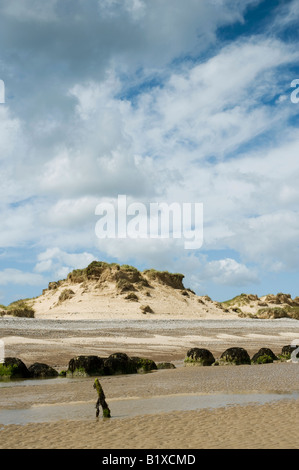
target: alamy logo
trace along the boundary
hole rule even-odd
[[[3,363],[4,363],[5,359],[5,354],[4,343],[1,339],[0,341],[0,364]]]
[[[109,238],[113,239],[117,238],[122,239],[128,238],[133,239],[164,239],[168,238],[179,239],[184,239],[184,249],[198,249],[202,246],[203,240],[203,203],[176,203],[168,204],[164,202],[144,204],[140,202],[135,202],[128,205],[126,195],[118,195],[117,204],[107,202],[99,203],[96,207],[95,214],[102,217],[96,223],[95,231],[96,235],[99,239]]]
[[[291,99],[292,103],[296,104],[299,103],[299,79],[296,79],[291,82],[291,87],[296,89],[291,93]]]
[[[297,339],[298,340],[294,340],[291,342],[291,346],[295,347],[291,354],[291,361],[297,363],[299,363],[299,340]]]
[[[0,80],[0,104],[5,104],[5,85],[3,80]]]

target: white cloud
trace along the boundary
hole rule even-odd
[[[194,280],[204,272],[211,281],[228,285],[255,282],[258,274],[229,257],[210,262],[198,251],[194,257],[175,241],[97,240],[94,233],[95,220],[94,209],[102,198],[114,198],[123,193],[137,202],[204,202],[204,250],[229,249],[237,251],[242,262],[277,271],[294,268],[299,258],[297,247],[298,233],[297,218],[299,165],[297,161],[299,134],[290,125],[290,118],[296,114],[296,107],[289,102],[285,85],[295,77],[288,78],[289,66],[298,62],[298,47],[264,32],[257,37],[246,35],[221,47],[217,40],[217,27],[243,21],[243,14],[247,6],[259,4],[256,0],[216,0],[209,2],[188,1],[188,7],[180,0],[136,0],[76,1],[72,9],[56,0],[48,1],[46,7],[36,0],[24,0],[23,4],[11,2],[0,7],[3,24],[0,34],[14,60],[7,69],[12,81],[6,89],[17,97],[0,109],[0,156],[2,168],[1,202],[2,206],[0,244],[5,247],[34,246],[40,251],[35,271],[63,278],[70,269],[86,266],[93,258],[94,249],[121,262],[132,258],[154,267],[183,270]],[[280,27],[292,23],[298,12],[298,2],[292,2],[281,10]],[[213,54],[204,59],[199,58],[211,45],[215,46]]]
[[[45,280],[43,276],[39,274],[29,272],[25,272],[18,269],[8,268],[0,271],[0,285],[15,284],[34,286],[37,286],[45,284]]]
[[[243,264],[238,263],[233,259],[228,258],[224,259],[208,262],[204,269],[203,273],[205,281],[211,279],[214,283],[234,286],[244,286],[255,283],[259,282],[256,272],[250,270]]]
[[[85,268],[89,264],[96,259],[91,253],[84,252],[82,253],[69,253],[64,251],[57,247],[53,247],[55,248],[50,248],[43,252],[38,255],[38,261],[35,267],[35,271],[40,272],[51,272],[52,276],[56,279],[60,279],[66,277],[67,274],[74,269]]]

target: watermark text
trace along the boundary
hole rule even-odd
[[[100,218],[96,224],[95,230],[96,236],[100,239],[108,238],[113,239],[117,238],[122,239],[128,238],[133,239],[165,239],[169,238],[178,239],[184,239],[184,249],[198,249],[202,246],[203,240],[203,203],[179,203],[175,202],[170,204],[163,202],[158,203],[154,202],[147,205],[140,202],[134,202],[128,205],[126,195],[119,195],[116,204],[108,202],[99,203],[96,207],[95,212]]]
[[[291,356],[291,361],[297,363],[299,363],[299,339],[295,340],[294,339],[291,343],[291,347],[292,345],[295,349],[292,351]]]
[[[299,79],[294,79],[291,83],[291,87],[296,89],[291,93],[291,99],[292,103],[296,104],[299,103]]]
[[[4,343],[1,339],[0,342],[0,364],[3,364],[5,360],[5,348]]]

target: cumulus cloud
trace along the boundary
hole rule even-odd
[[[45,279],[42,275],[35,273],[29,272],[25,272],[18,269],[12,269],[8,268],[0,271],[0,285],[16,284],[34,286],[45,285]]]
[[[71,3],[53,0],[42,6],[39,0],[2,3],[0,7],[0,41],[6,44],[6,54],[15,60],[2,59],[1,65],[7,93],[6,106],[0,108],[0,162],[3,179],[1,187],[1,247],[34,249],[35,272],[64,278],[68,270],[84,266],[100,256],[125,261],[132,259],[144,266],[187,271],[187,277],[197,283],[205,278],[221,285],[258,282],[258,269],[269,269],[277,272],[295,268],[297,260],[298,159],[297,154],[299,135],[294,126],[297,110],[288,98],[290,71],[299,58],[297,44],[279,34],[297,17],[297,1],[275,10],[266,28],[257,35],[245,34],[232,40],[218,41],[218,28],[244,22],[245,9],[260,5],[258,0],[240,0],[188,1],[188,8],[179,0],[124,0],[75,0]],[[187,253],[182,243],[175,240],[98,240],[95,235],[95,206],[106,198],[115,199],[120,194],[126,194],[132,202],[202,202],[204,206],[204,244],[201,252]],[[228,250],[237,254],[240,264],[231,256],[219,255],[219,260],[209,261],[209,250]]]
[[[35,266],[35,271],[39,273],[45,272],[49,273],[58,279],[65,278],[68,273],[74,269],[85,268],[89,264],[96,259],[92,254],[86,252],[80,253],[69,253],[64,251],[57,247],[53,247],[55,248],[50,248],[43,252],[38,255],[38,261]]]
[[[235,286],[242,286],[251,285],[259,282],[259,278],[255,272],[250,270],[246,265],[239,263],[233,259],[228,258],[224,259],[208,262],[206,265],[203,274],[205,279],[211,280],[216,283],[222,285],[220,284]]]

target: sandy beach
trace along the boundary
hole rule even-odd
[[[4,416],[4,410],[19,411],[19,419],[24,420],[24,410],[38,412],[36,418],[47,422],[1,425],[0,436],[0,447],[14,449],[24,448],[35,449],[175,449],[228,448],[298,448],[299,442],[298,420],[299,416],[299,398],[296,392],[299,388],[298,364],[277,364],[199,368],[178,367],[173,370],[163,370],[144,375],[102,377],[101,382],[112,413],[112,419],[95,418],[95,393],[92,378],[55,383],[53,379],[51,384],[15,386],[13,395],[11,387],[1,389],[1,415]],[[202,397],[203,407],[207,396],[214,398],[214,404],[209,403],[207,408],[192,410],[173,410],[165,413],[161,408],[162,397],[170,402],[175,398],[180,403],[191,401],[195,397]],[[274,389],[277,396],[268,403],[260,402]],[[142,408],[145,400],[155,404],[152,409]],[[81,416],[71,416],[76,407],[83,412]],[[226,397],[231,397],[230,405],[220,405]],[[247,394],[243,404],[235,404],[236,397],[242,399]],[[41,411],[46,411],[47,418],[42,418]],[[253,403],[245,404],[248,399]],[[69,419],[62,419],[66,414]]]
[[[80,354],[97,354],[103,357],[117,351],[142,355],[158,361],[172,361],[177,369],[155,371],[145,374],[99,377],[113,416],[111,420],[95,419],[96,392],[93,388],[94,378],[31,380],[0,384],[0,449],[58,449],[62,448],[93,449],[154,449],[249,448],[299,448],[299,432],[296,423],[299,417],[299,364],[288,362],[258,365],[207,367],[184,367],[183,361],[187,350],[193,346],[209,348],[217,358],[228,346],[244,346],[251,355],[261,347],[270,347],[276,353],[298,335],[297,321],[270,320],[198,321],[131,321],[124,324],[117,322],[65,322],[10,319],[1,319],[1,336],[5,341],[6,355],[19,357],[28,365],[36,361],[45,362],[58,370],[65,369],[71,357]]]

